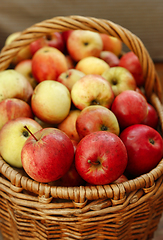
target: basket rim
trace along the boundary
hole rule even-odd
[[[4,70],[8,67],[11,60],[17,53],[22,48],[34,40],[52,31],[57,31],[78,29],[89,30],[102,33],[106,33],[110,35],[118,38],[130,48],[138,57],[143,68],[144,76],[146,80],[145,85],[145,90],[148,98],[155,107],[159,114],[162,130],[163,132],[163,107],[161,103],[162,91],[161,93],[160,81],[152,61],[145,47],[139,38],[128,30],[108,20],[74,15],[73,16],[63,17],[56,17],[37,23],[21,32],[21,35],[14,40],[10,45],[6,46],[1,50],[0,57],[0,71]],[[14,191],[18,192],[25,189],[38,194],[47,198],[57,196],[60,198],[72,199],[77,203],[83,203],[88,197],[94,199],[107,197],[115,200],[119,199],[120,200],[124,199],[125,195],[132,191],[138,190],[141,188],[150,188],[155,185],[155,181],[163,175],[163,158],[160,162],[157,167],[150,172],[132,180],[127,181],[123,183],[88,187],[89,186],[71,187],[64,187],[50,186],[45,183],[38,183],[35,181],[25,177],[11,167],[0,157],[0,171],[6,178],[10,180],[12,185],[15,186]]]

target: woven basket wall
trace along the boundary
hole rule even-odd
[[[113,184],[102,186],[59,187],[36,182],[30,179],[25,175],[10,166],[0,157],[0,227],[4,240],[23,240],[32,239],[36,240],[55,239],[87,239],[132,240],[140,239],[141,240],[152,239],[154,232],[157,228],[163,209],[163,160],[161,160],[158,166],[150,172],[135,179],[118,184]],[[160,119],[160,125],[161,133],[163,130],[163,107],[161,103],[161,85],[153,63],[145,47],[139,38],[126,29],[107,20],[88,17],[74,16],[68,17],[56,17],[34,25],[22,32],[21,36],[11,43],[10,45],[3,48],[0,55],[0,71],[4,70],[8,68],[12,59],[18,52],[22,48],[38,38],[53,31],[63,31],[71,29],[81,29],[94,31],[111,35],[118,38],[131,50],[138,56],[143,69],[144,76],[146,80],[145,85],[146,96],[156,109]]]

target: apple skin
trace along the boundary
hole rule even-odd
[[[76,69],[82,72],[87,75],[89,74],[93,74],[102,75],[103,73],[104,72],[110,68],[110,66],[103,60],[99,58],[92,56],[88,57],[86,57],[82,59],[76,64],[75,69]]]
[[[134,77],[136,81],[137,86],[140,87],[144,85],[145,81],[144,76],[143,78],[143,73],[141,65],[139,60],[137,56],[132,51],[125,53],[120,59],[119,66],[123,67],[127,69],[131,72]]]
[[[82,110],[86,107],[92,105],[101,105],[108,108],[110,107],[114,99],[114,94],[110,85],[109,82],[99,75],[93,74],[88,74],[90,75],[86,75],[78,80],[73,86],[71,92],[71,98],[73,103],[78,109]]]
[[[126,90],[136,90],[137,84],[136,86],[136,82],[132,74],[126,69],[122,67],[116,66],[117,67],[113,67],[105,71],[102,75],[111,85],[115,96],[116,96],[122,92]]]
[[[79,143],[76,150],[75,157],[75,165],[78,172],[83,179],[87,182],[91,184],[100,185],[108,184],[114,181],[122,175],[127,165],[128,158],[126,149],[123,143],[120,138],[116,135],[112,133],[104,131],[100,131],[91,133],[83,138]]]
[[[146,99],[139,93],[135,91],[131,90],[127,90],[123,92],[116,96],[111,107],[111,111],[114,113],[118,120],[121,130],[131,125],[136,124],[142,123],[142,122],[146,117],[148,113],[148,105]]]
[[[20,117],[24,117],[33,118],[33,114],[30,106],[24,101],[19,99],[13,98],[9,98],[7,99],[6,99],[1,102],[0,103],[0,129],[2,128],[5,123],[12,119],[14,119]]]
[[[101,51],[100,56],[100,58],[106,62],[110,67],[114,67],[119,65],[119,61],[121,60],[117,57],[117,55],[110,51]]]
[[[154,129],[146,125],[142,124],[135,124],[123,130],[121,134],[120,133],[120,137],[126,147],[128,155],[128,163],[125,171],[125,175],[129,178],[134,178],[146,173],[147,173],[156,167],[156,166],[159,162],[163,156],[163,140],[160,134]]]
[[[54,181],[62,177],[70,168],[74,158],[74,150],[73,145],[71,141],[67,135],[60,130],[55,128],[44,128],[34,134],[35,138],[32,136],[29,137],[22,148],[21,155],[22,164],[25,171],[30,177],[36,181],[41,182],[49,182]]]
[[[65,86],[69,89],[70,93],[73,86],[81,77],[82,77],[86,75],[82,72],[78,70],[74,69],[68,69],[68,70],[62,73],[58,76],[57,81],[65,85]]]
[[[94,32],[86,30],[75,30],[73,31],[72,31],[67,40],[67,50],[69,54],[73,59],[73,60],[77,62],[86,57],[91,56],[99,57],[100,53],[101,52],[103,48],[103,44],[100,36],[99,33]]]
[[[11,166],[20,168],[22,167],[21,156],[21,151],[24,144],[27,139],[30,135],[26,129],[24,129],[25,124],[33,133],[34,133],[43,128],[34,120],[30,118],[22,117],[21,117],[14,119],[10,120],[1,128],[0,133],[0,149],[1,155],[4,160],[11,165]]]
[[[103,45],[103,51],[109,51],[113,52],[116,56],[120,56],[122,51],[122,42],[117,38],[106,34],[100,33],[101,39],[102,37]]]
[[[27,60],[23,60],[18,63],[15,67],[14,69],[26,77],[26,78],[29,82],[33,88],[33,90],[36,86],[38,82],[37,82],[33,76],[32,71],[32,59],[25,59]]]
[[[30,44],[30,50],[33,56],[40,48],[47,46],[53,47],[56,48],[62,52],[64,52],[65,47],[64,40],[61,33],[59,32],[52,32],[54,33],[49,33],[49,34],[42,37],[34,41]]]
[[[78,133],[76,129],[76,121],[78,117],[79,116],[81,111],[77,109],[75,110],[71,110],[66,118],[59,124],[58,125],[57,127],[68,135],[70,139],[75,141],[79,142],[80,140]]]
[[[16,98],[29,102],[31,97],[33,93],[33,89],[31,85],[25,77],[20,73],[13,69],[8,69],[1,72],[0,73],[0,102],[5,99],[10,98]]]
[[[119,124],[117,119],[113,112],[107,108],[99,105],[95,105],[93,106],[89,106],[83,109],[77,118],[76,123],[76,128],[80,138],[81,139],[87,135],[93,132],[100,131],[108,131],[113,133],[117,135],[119,135],[120,131]]]
[[[144,119],[142,123],[151,127],[155,129],[157,129],[158,123],[159,123],[159,119],[158,114],[154,107],[149,103],[148,104],[148,113],[145,119]]]
[[[116,184],[122,183],[129,180],[128,179],[123,173],[119,178],[114,181],[113,183],[118,183]]]
[[[20,61],[27,59],[31,59],[32,57],[32,56],[29,45],[26,45],[28,46],[22,48],[13,59],[12,58],[11,64],[13,67],[17,65]],[[13,41],[18,37],[20,36],[21,32],[14,32],[12,33],[6,38],[5,45],[6,46],[12,43],[12,41]]]
[[[40,82],[36,87],[34,90],[31,100],[31,107],[34,114],[34,115],[42,121],[51,124],[58,124],[64,120],[67,116],[69,113],[71,105],[71,98],[70,93],[66,86],[56,81],[50,80],[45,80],[47,81]]]
[[[62,52],[55,48],[47,46],[40,49],[35,53],[32,59],[32,71],[33,75],[37,82],[41,82],[45,80],[56,80],[59,75],[67,70],[68,70],[68,66],[67,61],[65,56]]]

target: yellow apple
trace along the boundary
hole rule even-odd
[[[110,67],[105,61],[99,58],[92,56],[84,58],[78,62],[75,68],[76,69],[86,74],[86,75],[91,74],[95,74],[102,75],[104,71],[108,70]]]
[[[30,118],[22,117],[19,118],[13,119],[9,121],[1,128],[0,135],[0,152],[3,159],[12,166],[21,168],[22,167],[21,156],[21,151],[24,144],[27,139],[30,135],[28,131],[24,128],[25,125],[29,128],[32,133],[34,133],[38,131],[43,128],[36,122],[36,121]]]
[[[0,102],[5,99],[10,98],[17,98],[23,100],[27,102],[30,100],[31,96],[33,93],[33,89],[31,85],[25,77],[20,73],[13,69],[8,69],[1,72],[0,73]]]
[[[120,56],[122,51],[122,41],[115,37],[105,34],[100,33],[101,39],[102,37],[103,45],[103,51],[110,51],[114,53],[115,55]]]
[[[34,90],[34,92],[31,99],[31,105],[34,115],[42,121],[47,123],[56,124],[60,123],[62,121],[66,118],[69,113],[71,105],[71,98],[70,93],[66,86],[65,87],[62,83],[52,80],[47,80],[39,83]]]

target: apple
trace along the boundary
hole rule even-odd
[[[47,81],[40,82],[36,87],[34,90],[31,100],[31,104],[32,110],[35,116],[41,120],[41,121],[52,124],[57,124],[61,122],[66,118],[69,113],[71,105],[71,98],[70,93],[66,86],[65,86],[59,82],[51,80],[45,80]]]
[[[155,129],[157,128],[159,121],[158,113],[157,112],[153,106],[149,103],[148,104],[148,113],[146,117],[142,122],[142,123],[151,127]]]
[[[25,59],[27,60],[23,60],[16,65],[14,69],[26,77],[26,78],[29,82],[33,88],[34,90],[35,86],[36,88],[37,82],[33,76],[32,71],[32,60],[30,59]]]
[[[78,109],[82,110],[86,107],[92,105],[101,105],[105,107],[110,108],[111,105],[114,99],[114,94],[110,85],[109,82],[99,75],[93,74],[88,74],[78,80],[73,86],[71,92],[71,98],[73,103]]]
[[[29,102],[31,97],[33,93],[33,89],[31,85],[25,77],[20,73],[13,69],[7,69],[5,70],[0,72],[0,102],[5,99],[10,98],[16,98]]]
[[[81,60],[76,64],[75,69],[76,69],[82,72],[87,75],[90,74],[95,74],[102,75],[103,73],[104,72],[110,68],[110,66],[103,60],[99,58],[92,56],[88,57],[86,57]]]
[[[87,135],[93,132],[100,131],[108,131],[113,133],[117,135],[119,135],[120,130],[118,121],[113,112],[107,108],[99,105],[92,105],[94,106],[89,106],[85,108],[82,110],[77,118],[76,123],[76,128],[80,138],[81,139]]]
[[[24,128],[25,125],[34,133],[43,128],[34,120],[30,118],[22,117],[21,117],[14,119],[10,120],[5,124],[3,126],[0,131],[0,152],[3,159],[12,166],[20,168],[22,167],[21,156],[21,151],[24,144],[27,139],[30,135],[28,131]]]
[[[64,31],[61,33],[66,46],[67,46],[67,41],[70,35],[74,30],[68,30]]]
[[[14,119],[20,117],[24,117],[33,118],[33,114],[30,106],[24,101],[20,99],[13,98],[9,98],[0,102],[0,129],[2,128],[5,123],[12,119]]]
[[[75,141],[79,142],[80,139],[78,133],[76,129],[76,121],[78,117],[79,116],[81,111],[77,109],[75,110],[71,110],[66,118],[60,123],[59,123],[57,127],[68,135],[71,140],[75,140]]]
[[[75,64],[76,64],[73,59],[72,59],[70,55],[65,55],[66,61],[67,61],[68,69],[72,69],[75,68]]]
[[[131,90],[127,90],[117,95],[119,96],[116,96],[111,107],[111,111],[114,113],[118,120],[121,130],[131,125],[136,124],[142,123],[143,121],[146,117],[148,113],[148,105],[146,99],[139,93],[135,91]]]
[[[86,57],[91,56],[99,57],[101,50],[102,52],[103,46],[102,40],[101,38],[99,34],[100,33],[90,31],[88,30],[73,30],[69,36],[67,40],[67,50],[70,56],[77,62]]]
[[[30,44],[30,50],[33,56],[40,48],[47,46],[53,47],[56,48],[62,52],[64,52],[65,45],[64,44],[64,40],[61,33],[59,32],[52,32],[54,33],[50,33],[36,40],[31,43]]]
[[[129,180],[128,179],[123,173],[119,178],[114,181],[113,183],[117,184],[122,183]]]
[[[114,67],[119,65],[119,62],[120,60],[117,55],[110,51],[101,51],[100,56],[100,58],[106,62],[110,67]]]
[[[138,87],[143,86],[145,82],[145,80],[143,76],[143,71],[139,60],[137,56],[131,51],[130,51],[126,53],[120,58],[119,66],[123,67],[129,70],[133,75],[136,81]]]
[[[16,65],[21,61],[27,59],[31,59],[32,57],[32,56],[29,45],[26,45],[28,46],[22,48],[12,60],[11,63],[11,65],[15,66]],[[6,46],[12,43],[16,38],[20,36],[21,32],[14,32],[10,34],[9,34],[7,38],[6,37],[5,46]]]
[[[125,146],[121,140],[118,136],[110,132],[102,131],[97,131],[99,132],[94,132],[87,135],[80,141],[77,147],[75,155],[75,165],[78,172],[83,179],[87,182],[91,184],[100,185],[108,184],[114,181],[121,176],[124,172],[127,165],[128,158],[127,153]]]
[[[120,56],[122,51],[122,41],[115,37],[108,35],[104,33],[100,33],[101,39],[102,37],[103,45],[103,51],[109,51],[113,52],[116,56]]]
[[[59,50],[55,48],[47,46],[48,47],[43,47],[37,51],[34,55],[32,59],[32,71],[33,75],[36,80],[36,81],[41,82],[45,80],[56,80],[59,75],[67,70],[68,70],[68,66],[66,58],[64,54]]]
[[[55,181],[53,185],[68,187],[84,186],[85,185],[85,181],[84,180],[79,174],[76,169],[75,164],[74,160],[70,168],[63,177],[62,177],[56,181]]]
[[[65,86],[69,89],[70,93],[73,86],[81,77],[82,77],[86,75],[82,72],[78,70],[74,69],[68,69],[68,70],[62,73],[58,76],[57,81],[65,85]]]
[[[26,141],[22,149],[21,154],[21,158],[23,167],[25,171],[30,177],[36,181],[41,182],[49,182],[54,181],[62,177],[70,168],[74,158],[74,150],[72,142],[66,134],[60,130],[56,128],[43,128],[30,136]]]
[[[142,124],[135,124],[124,129],[120,135],[120,137],[124,144],[127,150],[128,158],[128,163],[125,171],[125,175],[129,178],[134,178],[146,173],[147,173],[157,166],[157,165],[163,156],[163,140],[160,134],[154,129],[149,126]]]
[[[115,96],[116,96],[122,92],[126,90],[136,90],[137,84],[136,86],[136,82],[132,74],[126,69],[122,67],[116,66],[117,67],[113,67],[105,71],[102,75],[111,85]]]

